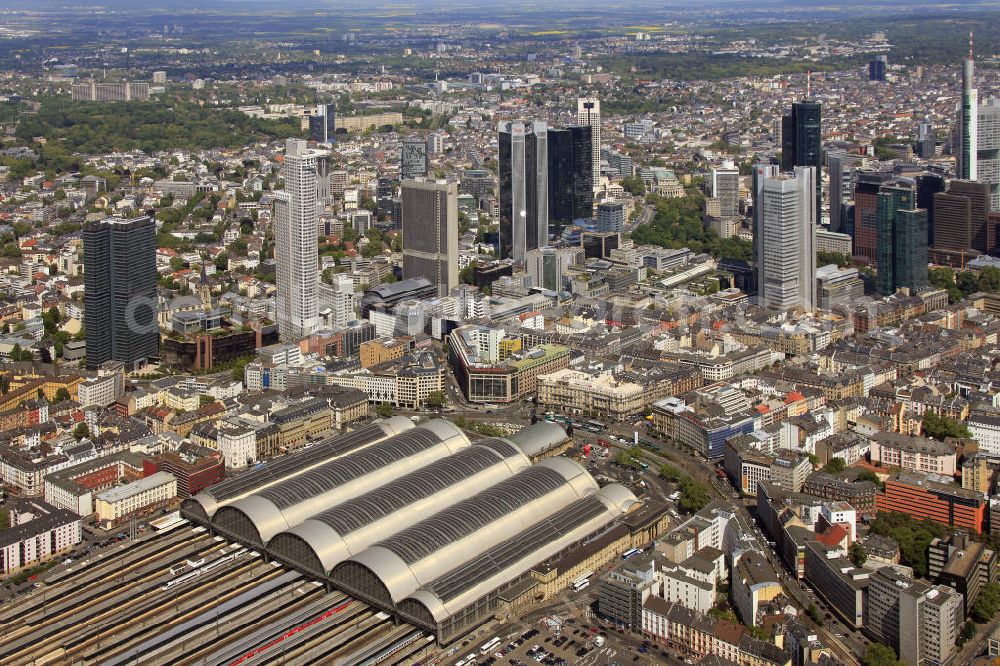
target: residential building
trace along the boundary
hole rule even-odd
[[[742,622],[749,626],[760,626],[759,610],[782,594],[781,584],[773,568],[763,555],[753,550],[747,550],[741,554],[735,564],[730,587],[734,605]]]
[[[149,216],[131,219],[111,218],[86,224],[82,230],[85,262],[84,286],[86,354],[88,368],[95,369],[110,360],[123,362],[128,370],[136,369],[159,356],[159,337],[157,317],[156,225]]]
[[[6,576],[15,574],[26,568],[41,564],[56,556],[69,551],[82,541],[81,517],[68,510],[52,506],[44,502],[36,500],[29,502],[22,502],[11,507],[9,514],[10,526],[0,531],[0,575]]]
[[[899,467],[906,470],[950,476],[954,476],[956,472],[956,454],[953,446],[925,438],[898,433],[883,431],[876,434],[871,444],[870,453],[872,462],[880,464],[884,467]]]

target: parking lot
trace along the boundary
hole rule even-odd
[[[572,617],[568,617],[560,621],[541,621],[532,626],[505,627],[509,631],[499,636],[502,642],[490,652],[483,654],[482,649],[487,641],[469,641],[441,663],[465,666],[533,666],[538,663],[547,666],[569,665],[574,666],[645,666],[655,664],[683,664],[681,660],[635,635],[607,626]],[[511,628],[518,630],[510,633]]]

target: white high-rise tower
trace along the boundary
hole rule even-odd
[[[275,194],[275,213],[274,222],[277,283],[277,321],[281,337],[290,341],[309,335],[319,326],[318,281],[317,200],[317,164],[327,156],[326,152],[308,148],[305,140],[287,139],[284,163],[284,190]]]
[[[806,311],[814,311],[816,298],[815,197],[816,167],[795,167],[794,174],[788,173],[773,177],[765,177],[760,187],[760,225],[761,237],[759,246],[758,281],[759,286],[758,301],[763,306],[789,310],[800,308]]]
[[[592,174],[593,187],[597,188],[600,184],[601,138],[601,120],[600,101],[596,98],[577,98],[577,124],[591,126]]]

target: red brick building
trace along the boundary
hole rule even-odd
[[[894,511],[907,514],[918,520],[926,518],[942,524],[959,527],[981,533],[983,529],[986,509],[988,505],[985,496],[981,493],[964,489],[957,485],[936,482],[928,475],[913,473],[905,473],[886,479],[884,491],[876,496],[876,508],[878,512]]]
[[[187,499],[204,489],[221,481],[224,477],[225,468],[222,454],[218,451],[185,441],[176,451],[165,452],[143,461],[143,476],[148,477],[160,471],[171,473],[177,478],[177,496],[181,499]]]

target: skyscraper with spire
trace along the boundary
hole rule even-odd
[[[973,43],[973,36],[970,31],[969,54],[963,64],[962,77],[962,96],[959,105],[958,131],[956,139],[956,170],[958,178],[964,180],[978,180],[977,160],[978,148],[978,92],[975,87],[974,74]]]

